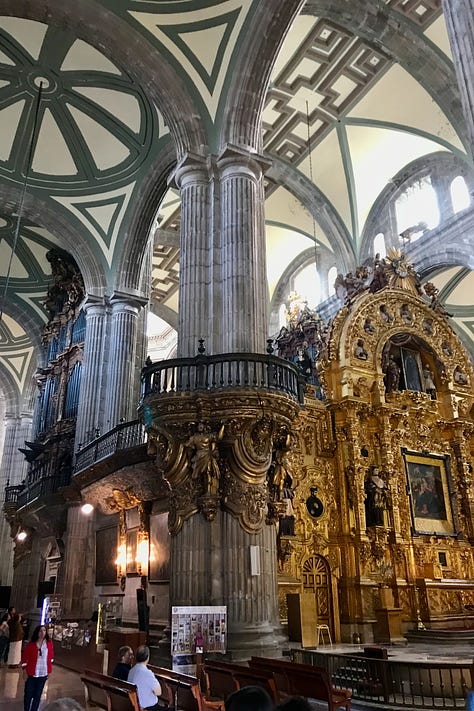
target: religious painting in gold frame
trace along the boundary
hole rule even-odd
[[[127,529],[126,538],[126,573],[131,576],[138,575],[137,558],[138,534],[138,527],[128,530]]]
[[[168,527],[168,513],[166,512],[150,516],[150,538],[149,561],[149,578],[151,582],[168,582],[170,577],[170,537]]]
[[[410,497],[413,530],[414,534],[439,535],[457,535],[456,527],[451,503],[452,491],[449,456],[415,452],[402,449],[408,484],[407,491]]]
[[[110,526],[96,531],[96,547],[95,585],[108,585],[117,583],[117,568],[116,564],[117,552],[117,526]]]

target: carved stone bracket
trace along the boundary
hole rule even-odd
[[[154,454],[158,475],[169,489],[169,531],[175,535],[186,520],[200,512],[207,521],[212,521],[220,508],[238,519],[241,525],[248,533],[256,532],[266,524],[274,523],[275,518],[267,507],[270,499],[267,478],[276,442],[287,438],[299,406],[280,394],[251,392],[239,390],[233,398],[228,392],[181,395],[179,400],[170,393],[153,395],[147,399],[147,419],[152,423],[149,429],[149,453]]]

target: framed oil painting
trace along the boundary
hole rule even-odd
[[[150,543],[149,566],[149,579],[153,582],[168,582],[170,575],[170,538],[168,530],[168,513],[161,513],[150,517]]]
[[[96,567],[95,584],[100,585],[117,584],[117,568],[116,564],[117,554],[117,537],[118,535],[117,526],[112,526],[107,528],[96,530]]]
[[[136,556],[137,558],[137,547],[138,531],[138,527],[126,531],[126,538],[126,574],[132,576],[138,574]]]
[[[457,535],[456,527],[451,504],[452,487],[451,482],[449,456],[420,453],[407,450],[403,448],[402,452],[404,459],[408,486],[407,490],[410,497],[413,528],[415,534]]]

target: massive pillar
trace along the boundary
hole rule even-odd
[[[86,444],[94,438],[95,432],[101,430],[104,417],[104,370],[107,323],[107,308],[103,300],[88,299],[84,307],[86,315],[86,328],[84,348],[84,356],[75,440],[77,449]]]
[[[227,325],[222,330],[222,341],[220,350],[224,352],[263,352],[267,333],[268,310],[265,253],[266,255],[263,207],[264,202],[263,173],[264,162],[260,156],[232,147],[227,147],[218,157],[217,164],[220,180],[220,212],[222,304],[221,323]]]
[[[137,394],[135,388],[135,378],[136,372],[143,363],[137,359],[138,315],[146,301],[137,297],[116,293],[111,299],[112,310],[111,321],[111,331],[109,345],[106,400],[105,429],[111,429],[122,421],[129,421],[135,419]],[[139,358],[141,359],[142,350],[138,349]]]
[[[5,492],[6,485],[14,486],[20,485],[27,475],[27,463],[23,454],[19,451],[19,447],[24,447],[25,440],[31,439],[31,431],[32,419],[30,415],[21,417],[5,417],[5,433],[0,482],[1,491]],[[0,549],[2,553],[0,560],[0,585],[11,585],[13,574],[13,545],[10,534],[10,525],[3,515],[0,519]]]
[[[62,591],[62,614],[67,617],[89,619],[93,610],[94,597],[95,543],[93,517],[83,514],[80,506],[71,506],[68,511],[67,530],[65,541],[66,558],[64,562],[64,573]]]
[[[181,198],[180,276],[180,300],[178,334],[178,355],[184,357],[196,355],[198,340],[202,338],[206,339],[208,349],[213,353],[212,332],[212,309],[209,308],[212,301],[211,271],[216,265],[211,266],[214,238],[210,218],[212,188],[207,161],[203,157],[187,155],[178,166],[174,176],[175,183],[180,188]],[[217,298],[212,305],[218,310],[219,304]]]
[[[169,525],[171,537],[170,605],[226,605],[228,618],[228,650],[233,659],[244,659],[254,653],[279,655],[282,644],[278,610],[276,532],[281,493],[269,474],[276,450],[282,449],[290,436],[292,423],[299,409],[297,377],[294,367],[264,352],[267,335],[267,294],[263,205],[263,158],[247,149],[228,146],[216,157],[186,156],[178,166],[173,179],[182,192],[178,353],[182,363],[167,370],[166,362],[151,366],[143,378],[154,386],[146,391],[142,409],[149,431],[150,448],[156,450],[158,471],[169,488]],[[205,339],[205,349],[196,354],[199,339]],[[286,476],[280,471],[281,488]]]
[[[474,156],[474,0],[443,0],[442,4],[452,51],[461,97],[470,143],[469,148],[472,156]]]

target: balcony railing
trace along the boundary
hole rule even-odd
[[[121,423],[103,435],[99,436],[79,450],[76,455],[75,473],[82,471],[97,462],[108,457],[117,452],[139,446],[145,443],[146,439],[146,434],[144,425],[137,420],[129,422]]]
[[[22,483],[19,485],[6,486],[5,489],[4,504],[13,504],[13,505],[17,504],[18,498],[21,493],[25,487]]]
[[[431,709],[464,709],[467,690],[472,688],[472,678],[473,666],[468,662],[456,662],[442,663],[435,661],[411,661],[376,659],[361,656],[294,649],[292,652],[293,660],[324,668],[329,674],[334,686],[350,689],[354,699],[360,700],[370,707],[378,709],[383,705],[385,707]]]
[[[208,356],[200,355],[190,358],[184,358],[162,361],[144,368],[142,372],[142,398],[152,394],[188,392],[252,388],[284,393],[302,404],[304,399],[304,380],[294,365],[276,356],[244,353],[233,353]]]
[[[28,476],[28,480],[26,484],[6,487],[5,492],[5,504],[14,505],[19,509],[40,497],[56,493],[62,487],[68,486],[71,480],[71,476],[72,472],[70,467],[63,467],[58,471],[53,474],[49,474],[46,465],[42,463],[42,466],[33,467]]]

